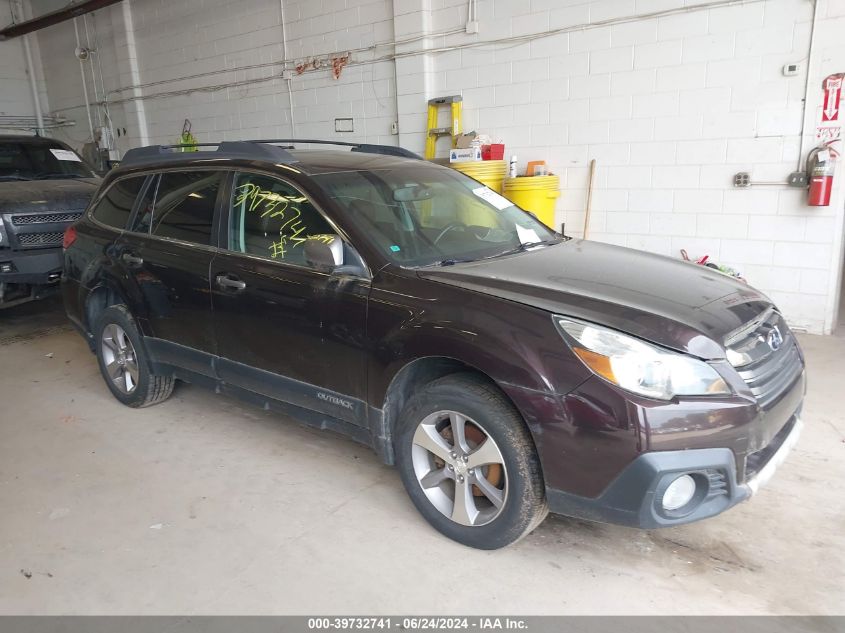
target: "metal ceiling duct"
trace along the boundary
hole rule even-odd
[[[85,0],[85,1],[68,5],[64,7],[23,22],[11,24],[0,30],[0,41],[10,39],[34,32],[42,29],[118,3],[123,0]]]

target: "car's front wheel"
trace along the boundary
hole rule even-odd
[[[141,339],[141,335],[132,316],[125,305],[113,305],[104,310],[97,321],[95,328],[96,351],[101,372],[106,383],[113,395],[122,403],[131,407],[143,407],[158,403],[168,398],[173,391],[174,377],[153,374],[150,370]]]
[[[443,534],[466,545],[482,549],[496,549],[515,542],[533,530],[547,514],[543,482],[539,461],[532,440],[518,412],[494,386],[473,374],[455,374],[432,382],[415,394],[402,412],[396,446],[398,466],[406,489],[420,513]]]

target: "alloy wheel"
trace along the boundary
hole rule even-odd
[[[502,454],[494,440],[479,423],[458,412],[445,410],[433,413],[422,420],[415,431],[412,442],[412,459],[415,475],[427,499],[444,515],[460,525],[475,527],[490,523],[500,514],[507,500],[507,472]]]
[[[108,376],[119,390],[125,394],[131,394],[137,387],[139,376],[137,358],[133,345],[123,328],[116,324],[110,322],[103,330],[101,338],[101,353]]]

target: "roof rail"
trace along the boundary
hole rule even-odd
[[[152,162],[181,162],[197,156],[192,152],[179,151],[188,148],[217,148],[214,158],[241,158],[264,159],[279,163],[296,163],[296,159],[287,149],[293,149],[292,143],[346,146],[353,151],[410,158],[422,160],[419,155],[400,147],[384,145],[308,139],[255,139],[240,141],[225,141],[218,143],[206,143],[145,146],[128,150],[120,162],[120,166],[129,166]],[[284,143],[288,147],[278,147]]]
[[[187,152],[178,150],[186,148],[194,148],[217,147],[214,158],[256,158],[270,160],[279,163],[293,163],[298,161],[286,149],[272,145],[261,144],[250,141],[225,141],[218,143],[207,143],[145,146],[128,150],[120,162],[120,166],[135,165],[150,162],[178,162],[197,157],[194,151]]]
[[[352,152],[353,151],[410,158],[423,160],[421,156],[402,147],[386,145],[325,140],[315,139],[256,139],[246,142],[276,144],[292,144],[296,143],[305,144],[332,145],[350,147]]]

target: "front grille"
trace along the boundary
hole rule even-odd
[[[17,237],[19,244],[22,248],[29,248],[52,247],[61,246],[63,239],[63,232],[50,232],[48,233],[34,233],[18,234]]]
[[[769,461],[778,450],[794,428],[797,418],[793,417],[775,436],[769,444],[763,448],[746,456],[745,477],[746,481],[753,478]]]
[[[82,215],[83,211],[70,211],[65,212],[46,214],[37,214],[15,215],[11,218],[13,226],[19,226],[37,224],[73,222],[79,219]]]
[[[736,336],[727,345],[728,349],[742,356],[744,363],[736,366],[738,373],[748,386],[762,408],[768,408],[789,388],[802,373],[803,366],[795,339],[780,315],[773,311],[754,323],[752,327]],[[769,344],[770,334],[775,329],[781,334],[782,342],[776,351]]]
[[[781,349],[762,360],[739,371],[740,375],[746,383],[762,408],[766,408],[797,379],[800,375],[803,369],[799,353],[794,340],[790,336]]]

